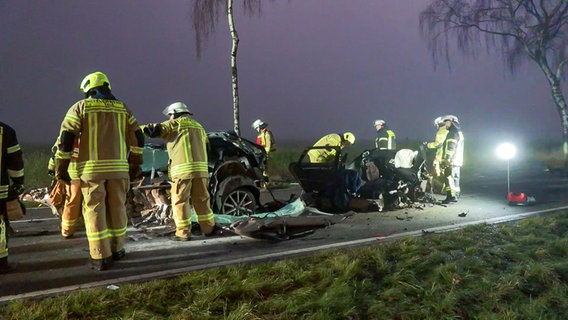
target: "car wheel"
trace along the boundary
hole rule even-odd
[[[244,189],[236,189],[225,195],[221,203],[220,213],[235,216],[247,216],[255,213],[256,207],[256,200],[252,192],[248,190]]]

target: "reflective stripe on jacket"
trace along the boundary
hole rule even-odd
[[[128,160],[129,153],[141,156],[143,149],[138,144],[135,133],[139,128],[136,120],[128,108],[120,101],[114,100],[87,98],[79,101],[70,108],[65,117],[61,126],[61,132],[66,131],[72,133],[81,139],[77,161],[77,175],[84,179],[119,179],[128,178],[129,165]],[[59,149],[56,154],[56,158],[65,159],[71,159],[73,152],[63,152]]]
[[[4,199],[8,198],[8,193],[10,181],[23,184],[24,174],[24,166],[22,152],[17,140],[16,133],[11,127],[1,122],[0,123],[0,199]]]
[[[463,166],[464,141],[464,137],[461,131],[452,125],[448,130],[447,136],[444,142],[443,159],[448,161],[452,166]]]
[[[392,130],[384,128],[378,131],[377,132],[377,136],[375,140],[375,147],[380,150],[396,150],[396,136],[394,132]]]
[[[261,146],[265,148],[266,153],[268,154],[272,151],[274,151],[272,132],[265,128],[260,131],[257,137],[257,139],[256,143]]]
[[[67,171],[68,171],[69,175],[72,180],[76,180],[80,178],[78,174],[76,161],[78,157],[79,151],[79,144],[78,139],[75,139],[71,156],[71,160]],[[58,149],[60,142],[60,138],[58,137],[55,143],[52,148],[52,156],[49,160],[48,165],[48,171],[55,172],[55,163],[54,159]]]
[[[427,148],[432,149],[436,149],[436,151],[435,158],[441,161],[443,153],[443,147],[442,149],[445,140],[448,133],[448,131],[445,126],[441,126],[438,130],[435,137],[435,141],[427,143]]]
[[[169,174],[172,179],[183,179],[204,178],[208,178],[208,162],[206,149],[207,139],[206,133],[202,125],[193,119],[188,115],[183,115],[178,118],[166,121],[160,124],[160,137],[168,141],[167,147],[170,160],[169,170]]]

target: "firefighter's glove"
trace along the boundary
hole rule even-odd
[[[159,124],[151,123],[143,126],[142,125],[142,130],[146,136],[151,137],[156,137],[160,135],[160,129]]]
[[[70,185],[71,179],[68,172],[69,162],[70,164],[70,159],[56,159],[55,162],[55,179],[60,180],[67,185]]]
[[[450,161],[449,159],[443,159],[441,163],[441,166],[445,168],[447,168],[451,166]]]
[[[142,170],[139,164],[130,164],[129,169],[129,176],[131,181],[136,180],[138,180],[141,176],[142,178]]]

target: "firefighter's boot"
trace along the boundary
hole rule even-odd
[[[448,191],[447,194],[446,198],[442,201],[442,204],[448,204],[457,202],[457,199],[454,195],[453,197],[450,191]]]

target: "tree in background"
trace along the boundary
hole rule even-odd
[[[192,19],[192,26],[196,35],[196,48],[197,58],[201,56],[202,43],[206,41],[214,30],[220,14],[219,13],[221,9],[225,9],[228,20],[229,31],[232,39],[231,58],[231,72],[232,86],[233,106],[234,130],[240,137],[240,118],[239,111],[240,107],[239,100],[238,74],[237,69],[237,55],[239,40],[238,34],[234,23],[233,4],[234,0],[193,0],[193,5],[191,13]],[[246,13],[260,13],[261,4],[260,0],[243,0],[243,5]]]
[[[568,60],[568,1],[564,0],[434,0],[420,15],[420,29],[427,39],[435,64],[443,57],[450,67],[450,44],[456,44],[460,53],[476,57],[480,51],[486,50],[499,52],[512,74],[525,62],[535,62],[544,74],[550,86],[552,97],[560,117],[563,133],[563,147],[565,168],[568,167],[568,112],[565,98],[560,85],[565,79],[565,65]]]

